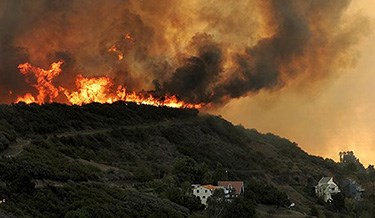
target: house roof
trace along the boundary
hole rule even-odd
[[[339,190],[337,185],[335,184],[322,184],[321,187],[323,191],[327,191],[331,192],[330,188],[336,188],[336,186],[339,192],[341,191]]]
[[[223,186],[227,188],[229,187],[233,187],[235,190],[235,194],[241,194],[242,189],[243,191],[244,185],[243,181],[218,181],[218,186]]]
[[[326,190],[326,188],[330,185],[328,184],[324,184],[320,187],[324,190]]]
[[[320,181],[318,182],[321,183],[327,183],[334,177],[322,177]]]
[[[218,189],[219,188],[223,188],[219,186],[213,186],[215,185],[207,184],[209,185],[204,185],[200,186],[200,187],[208,189],[212,191]]]

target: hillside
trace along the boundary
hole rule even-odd
[[[353,203],[353,208],[338,208],[324,205],[313,196],[313,187],[322,176],[334,176],[338,180],[350,177],[360,181],[366,188],[373,184],[375,174],[358,169],[349,169],[329,160],[307,154],[296,143],[272,134],[262,134],[253,129],[246,129],[240,126],[235,126],[219,117],[200,113],[196,110],[138,105],[131,103],[118,102],[113,104],[92,104],[81,106],[69,106],[60,104],[36,105],[17,104],[0,106],[0,196],[7,201],[0,204],[1,212],[10,216],[32,217],[112,217],[203,217],[207,215],[187,193],[191,183],[214,183],[219,180],[227,179],[244,181],[257,208],[257,215],[266,217],[289,214],[310,215],[313,207],[324,217],[361,215],[365,217],[375,214],[373,193],[368,191],[361,209]],[[266,195],[261,191],[264,184],[275,189],[274,193],[281,196],[285,193],[296,206],[290,210],[282,209],[280,202],[270,202],[259,197]]]

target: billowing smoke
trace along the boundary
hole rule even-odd
[[[197,0],[182,1],[174,0],[153,1],[149,0],[33,0],[0,0],[0,101],[8,103],[26,92],[33,92],[33,87],[28,84],[16,66],[27,61],[45,69],[54,61],[63,60],[62,73],[53,81],[57,86],[74,87],[74,78],[79,74],[87,76],[109,76],[129,89],[139,91],[149,91],[158,95],[174,95],[187,102],[214,105],[224,104],[231,99],[249,95],[260,90],[278,90],[292,81],[307,85],[339,72],[340,68],[350,67],[356,58],[355,47],[368,28],[368,21],[364,17],[345,14],[351,0],[284,0],[273,0],[267,1],[255,0],[243,1],[209,0],[205,1]]]

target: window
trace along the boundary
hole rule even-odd
[[[199,190],[196,190],[196,193],[199,193]]]
[[[205,193],[207,193],[207,190],[205,190]]]
[[[201,197],[204,199],[207,197],[205,196]]]

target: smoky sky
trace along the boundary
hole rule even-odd
[[[366,18],[360,16],[352,17],[346,14],[350,0],[300,0],[240,1],[191,1],[163,0],[159,1],[81,0],[0,0],[0,102],[10,103],[19,95],[36,91],[26,81],[17,68],[18,64],[27,62],[46,69],[53,61],[63,60],[62,73],[54,80],[55,86],[74,87],[74,78],[79,74],[90,76],[110,76],[118,83],[136,91],[148,91],[162,95],[175,95],[179,98],[190,103],[202,103],[216,105],[223,105],[232,99],[255,94],[261,90],[277,91],[292,81],[298,80],[303,84],[315,83],[339,72],[341,68],[349,67],[356,57],[355,48],[368,27]],[[124,58],[119,61],[117,54],[108,51],[112,46],[116,47]]]

